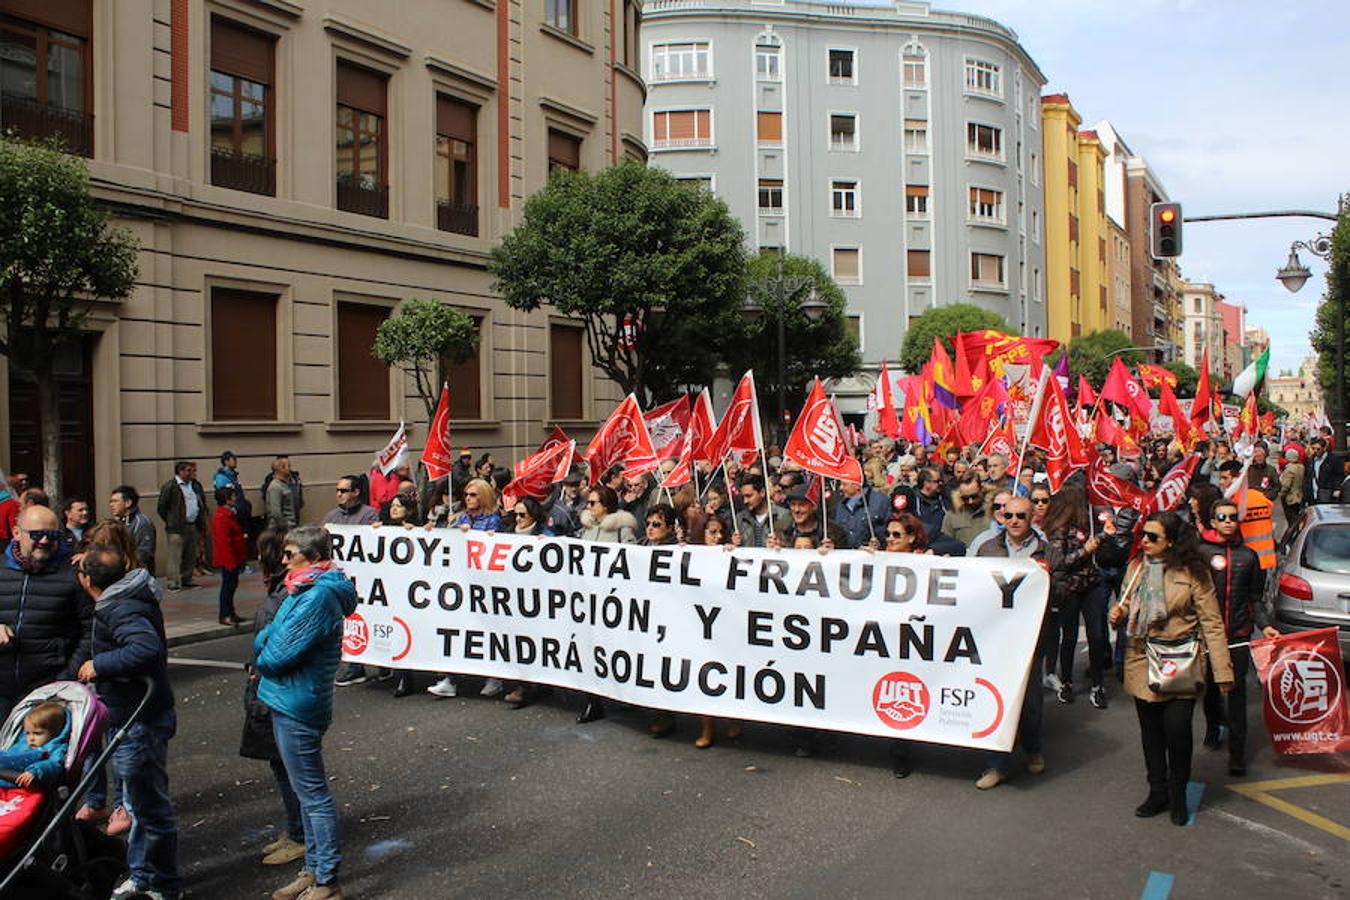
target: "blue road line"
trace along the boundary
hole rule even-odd
[[[1194,824],[1196,820],[1196,816],[1205,790],[1205,784],[1201,782],[1195,782],[1193,781],[1188,783],[1186,790],[1186,801],[1189,814],[1188,819],[1186,824],[1189,826]]]
[[[1170,897],[1174,882],[1174,876],[1170,874],[1154,871],[1149,876],[1139,900],[1166,900]]]

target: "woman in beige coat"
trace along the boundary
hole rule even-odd
[[[1201,656],[1208,654],[1209,670],[1225,695],[1233,688],[1233,674],[1224,627],[1208,568],[1199,553],[1196,533],[1175,512],[1154,512],[1142,526],[1143,559],[1133,564],[1124,581],[1128,588],[1110,616],[1112,625],[1126,624],[1128,640],[1125,657],[1124,687],[1135,699],[1149,787],[1148,797],[1135,811],[1138,817],[1150,817],[1170,809],[1172,823],[1184,826],[1189,818],[1184,794],[1190,777],[1193,739],[1192,722],[1196,700],[1204,695],[1204,685],[1193,694],[1158,694],[1149,689],[1146,638],[1179,639],[1199,631],[1202,637]],[[1199,662],[1199,672],[1206,671],[1203,657]]]
[[[1299,451],[1291,448],[1285,452],[1286,464],[1279,478],[1279,497],[1282,502],[1287,528],[1292,528],[1301,514],[1304,502],[1305,478],[1305,465],[1299,461],[1300,457]]]

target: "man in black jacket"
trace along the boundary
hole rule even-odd
[[[1233,500],[1221,499],[1211,508],[1210,523],[1212,531],[1203,533],[1206,540],[1201,546],[1202,554],[1208,561],[1229,644],[1250,642],[1254,626],[1260,628],[1265,637],[1278,636],[1263,601],[1264,575],[1255,552],[1245,546],[1240,530],[1240,512]],[[1246,774],[1245,747],[1247,730],[1246,707],[1246,677],[1251,658],[1249,646],[1229,647],[1234,673],[1234,685],[1225,702],[1216,684],[1210,681],[1204,701],[1206,723],[1205,746],[1216,750],[1222,746],[1222,727],[1227,726],[1229,733],[1229,774],[1238,778]]]
[[[1332,452],[1326,439],[1319,437],[1310,442],[1310,454],[1305,473],[1305,500],[1307,504],[1334,502],[1337,498],[1338,490],[1345,476],[1343,460],[1340,454]]]
[[[93,605],[80,589],[69,561],[70,549],[56,513],[44,506],[31,506],[18,515],[16,535],[4,555],[0,571],[0,720],[32,689],[54,680],[73,679],[87,656]]]
[[[196,464],[185,460],[175,463],[175,475],[161,487],[157,503],[157,511],[164,524],[168,547],[167,588],[172,591],[195,586],[192,578],[198,555],[198,545],[207,522],[206,505],[203,488],[196,479]]]

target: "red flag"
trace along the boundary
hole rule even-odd
[[[566,443],[556,444],[525,457],[516,463],[512,479],[503,490],[503,505],[508,508],[517,500],[523,497],[542,499],[548,496],[554,484],[564,479],[570,471],[575,451],[575,441],[569,439]]]
[[[1087,490],[1090,503],[1118,508],[1131,507],[1141,511],[1147,507],[1150,497],[1145,491],[1134,484],[1111,473],[1100,454],[1095,456],[1087,471]]]
[[[444,383],[437,407],[429,428],[427,440],[422,455],[422,461],[427,470],[429,477],[433,480],[446,476],[451,470],[453,463],[452,447],[450,427],[450,398],[448,383]]]
[[[1185,498],[1191,481],[1200,461],[1199,455],[1192,454],[1185,461],[1174,466],[1162,479],[1148,505],[1141,513],[1141,521],[1153,512],[1173,510],[1178,507]]]
[[[989,434],[990,425],[999,419],[1007,410],[1010,399],[1000,379],[990,379],[973,397],[965,402],[956,429],[956,435],[963,445],[980,441]]]
[[[1117,357],[1114,361],[1101,393],[1102,398],[1125,406],[1131,413],[1131,418],[1141,418],[1146,424],[1151,417],[1151,404],[1146,392],[1130,375],[1124,363]]]
[[[1096,404],[1097,399],[1096,395],[1087,379],[1081,373],[1078,384],[1076,404],[1081,409],[1088,408]]]
[[[1208,347],[1202,349],[1202,358],[1195,396],[1190,411],[1190,418],[1197,428],[1201,426],[1212,417],[1213,394],[1210,382]]]
[[[962,333],[958,331],[954,339],[954,352],[953,357],[954,373],[952,387],[958,397],[963,398],[973,396],[980,386],[973,383],[972,370],[963,347]]]
[[[631,479],[660,467],[635,395],[629,394],[602,424],[582,456],[589,464],[591,482],[598,482],[612,466],[623,465],[623,476]]]
[[[679,487],[691,481],[695,463],[708,461],[707,452],[707,445],[715,428],[709,392],[705,387],[694,399],[688,426],[684,432],[681,451],[675,467],[662,482],[660,486],[666,488]]]
[[[1251,654],[1264,688],[1264,719],[1275,751],[1286,755],[1328,753],[1350,750],[1350,722],[1337,629],[1333,627],[1295,633],[1251,642]]]
[[[824,477],[840,479],[852,483],[863,483],[861,464],[850,453],[839,422],[838,412],[826,396],[819,378],[816,379],[784,449],[784,459],[792,460],[807,471]]]
[[[1176,438],[1188,453],[1191,449],[1196,436],[1190,420],[1177,401],[1170,386],[1165,382],[1160,382],[1159,410],[1171,418]]]
[[[1137,366],[1140,380],[1146,388],[1157,388],[1164,384],[1173,389],[1177,388],[1178,380],[1176,375],[1164,367],[1147,363],[1141,363]]]
[[[879,378],[879,386],[878,421],[877,430],[882,434],[892,439],[900,437],[901,427],[895,403],[894,394],[886,363],[883,361]]]
[[[1045,450],[1047,454],[1045,465],[1051,488],[1056,492],[1073,471],[1086,465],[1088,461],[1086,452],[1073,424],[1066,400],[1057,380],[1046,370],[1042,376],[1039,408],[1032,423],[1029,442]]]
[[[1000,454],[1010,461],[1009,468],[1014,471],[1017,467],[1016,452],[1017,443],[1011,416],[1003,416],[995,425],[979,448],[979,455],[986,456],[993,454]]]
[[[1258,407],[1255,390],[1247,396],[1247,398],[1238,417],[1238,426],[1233,435],[1235,442],[1245,436],[1254,440],[1258,435]]]
[[[730,453],[745,454],[759,452],[763,445],[753,371],[747,371],[738,384],[727,410],[706,444],[708,460],[715,465],[720,464]]]
[[[658,459],[675,458],[681,454],[683,447],[682,437],[689,424],[691,413],[688,394],[653,409],[643,415]]]
[[[571,439],[561,427],[555,425],[553,430],[540,446],[536,452],[539,453],[552,449],[559,445],[568,443]]]

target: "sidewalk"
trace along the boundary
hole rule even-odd
[[[252,616],[264,598],[261,574],[242,574],[235,597],[236,614],[247,621],[239,627],[221,626],[218,620],[218,600],[220,577],[214,573],[208,576],[198,576],[195,580],[196,586],[174,592],[165,590],[161,603],[168,647],[173,647],[243,633],[252,633]]]

